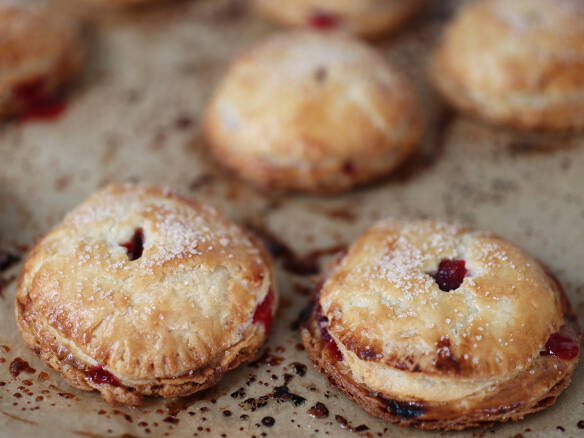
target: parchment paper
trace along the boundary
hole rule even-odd
[[[233,220],[258,225],[278,236],[300,256],[349,242],[377,219],[390,215],[400,217],[433,217],[456,220],[496,232],[520,245],[547,264],[563,283],[578,313],[582,313],[584,289],[583,251],[584,233],[584,137],[526,137],[450,113],[437,102],[422,78],[427,53],[456,2],[433,2],[427,14],[413,21],[402,33],[374,44],[418,79],[431,128],[420,152],[396,176],[341,197],[276,196],[257,192],[220,170],[206,155],[199,127],[200,114],[206,100],[233,57],[256,40],[278,30],[255,16],[242,0],[195,0],[169,3],[124,12],[82,8],[78,2],[60,6],[90,21],[90,50],[85,73],[72,92],[66,113],[54,122],[13,123],[0,127],[0,247],[19,255],[95,189],[113,181],[136,181],[167,186],[181,193],[221,207]],[[74,390],[24,348],[14,322],[15,277],[21,268],[20,262],[0,273],[6,284],[0,297],[0,410],[0,437],[90,437],[207,436],[211,437],[316,436],[450,436],[397,428],[371,417],[352,404],[313,369],[304,351],[299,351],[300,334],[290,326],[309,299],[304,293],[312,278],[288,273],[279,259],[277,275],[283,297],[273,333],[266,347],[271,351],[257,366],[246,365],[231,373],[214,388],[179,402],[155,399],[138,408],[110,407],[97,394]],[[543,437],[584,435],[577,425],[584,417],[584,376],[580,365],[569,388],[556,405],[521,422],[456,434],[460,436]],[[303,398],[258,399],[286,382],[290,391]],[[36,371],[12,377],[8,367],[19,356]],[[327,418],[314,418],[306,412],[319,401],[330,411]]]

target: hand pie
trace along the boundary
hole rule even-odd
[[[347,36],[304,31],[295,31],[270,38],[239,56],[216,91],[206,110],[204,128],[211,151],[219,161],[253,184],[269,190],[320,192],[341,192],[375,179],[392,171],[411,153],[422,133],[422,111],[412,84],[404,74],[385,60],[381,54],[367,45]]]
[[[495,123],[508,125],[515,128],[531,130],[566,131],[584,128],[584,2],[580,0],[480,0],[462,7],[452,23],[448,25],[441,42],[434,54],[431,69],[431,76],[438,89],[453,105]]]
[[[363,234],[350,248],[347,254],[333,263],[325,277],[312,314],[302,333],[304,344],[313,363],[351,399],[370,414],[405,427],[411,425],[424,429],[454,430],[488,425],[496,421],[516,420],[553,404],[558,396],[568,385],[578,361],[580,335],[576,318],[560,285],[538,262],[518,248],[494,235],[447,224],[429,221],[399,221],[387,220],[377,224]]]
[[[16,318],[23,340],[46,364],[59,372],[68,383],[82,390],[98,390],[107,401],[139,405],[143,396],[156,395],[166,397],[185,396],[212,386],[219,381],[225,372],[252,358],[269,334],[278,298],[270,258],[262,246],[247,232],[227,220],[213,208],[182,199],[159,189],[128,185],[108,187],[96,193],[67,216],[61,224],[41,240],[29,253],[19,280],[16,298]]]
[[[255,4],[260,13],[273,20],[284,25],[293,26],[310,26],[317,29],[341,29],[362,36],[371,38],[395,30],[405,21],[417,12],[424,5],[424,0],[293,0],[255,0]]]
[[[43,8],[22,5],[17,3],[0,1],[0,117],[14,116],[42,106],[67,84],[80,69],[83,50],[77,26],[61,16],[55,16]]]

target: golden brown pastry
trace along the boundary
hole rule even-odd
[[[77,74],[80,68],[83,51],[77,25],[63,17],[48,12],[45,8],[28,6],[14,2],[0,1],[0,118],[23,113],[35,107],[42,106]]]
[[[462,7],[452,23],[448,26],[434,55],[431,67],[431,75],[436,86],[451,103],[460,108],[496,123],[505,124],[515,128],[537,130],[564,131],[584,128],[584,2],[580,0],[480,0]]]
[[[159,189],[128,185],[110,186],[94,195],[68,215],[61,224],[41,240],[29,253],[19,280],[16,298],[16,318],[23,339],[47,365],[57,370],[69,384],[83,390],[98,390],[107,401],[138,405],[144,396],[155,395],[166,397],[185,396],[216,384],[225,372],[252,358],[269,334],[277,302],[277,294],[271,260],[261,244],[247,232],[227,220],[212,207],[196,204]]]
[[[369,413],[402,426],[412,425],[424,429],[458,429],[487,425],[496,421],[516,420],[551,405],[568,385],[577,364],[580,335],[576,318],[559,283],[545,271],[539,263],[521,250],[497,236],[453,225],[430,221],[402,221],[386,220],[377,224],[363,234],[350,248],[347,254],[337,259],[326,274],[311,317],[302,332],[304,344],[313,363],[349,397]]]
[[[206,110],[204,128],[211,151],[219,161],[250,182],[265,189],[317,192],[340,192],[382,176],[396,168],[411,152],[422,134],[422,112],[413,88],[408,78],[372,48],[347,36],[304,31],[279,34],[263,42],[239,56],[216,91]]]
[[[256,7],[262,14],[278,23],[289,26],[310,26],[321,30],[332,29],[344,30],[365,37],[375,37],[388,32],[393,31],[423,7],[424,0],[293,0],[254,0]]]

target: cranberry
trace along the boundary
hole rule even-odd
[[[310,21],[311,26],[317,29],[324,30],[334,28],[338,26],[340,21],[339,17],[329,13],[323,12],[316,12],[311,16]]]
[[[254,314],[253,319],[253,323],[260,323],[264,325],[265,330],[266,334],[270,332],[272,327],[273,319],[273,310],[274,294],[272,289],[270,288],[265,298],[257,307]]]
[[[142,255],[143,252],[144,238],[143,228],[139,228],[134,231],[133,237],[127,242],[119,245],[126,248],[129,261],[133,261],[139,259]]]
[[[570,360],[576,358],[579,352],[579,348],[577,342],[570,338],[563,336],[558,333],[553,333],[549,338],[539,355],[546,356],[552,355],[564,360]]]
[[[320,314],[318,318],[318,322],[321,332],[321,336],[322,340],[326,343],[326,348],[333,358],[337,361],[343,361],[344,358],[342,353],[339,349],[334,339],[330,335],[328,328],[328,319]]]
[[[34,120],[53,120],[59,117],[65,110],[67,106],[67,102],[60,99],[52,99],[48,100],[42,100],[29,103],[24,113],[20,116],[19,120],[24,122]]]
[[[93,366],[87,373],[87,378],[91,381],[98,384],[108,384],[116,386],[120,385],[118,379],[109,372],[105,370],[102,366]]]
[[[447,292],[459,288],[468,272],[465,266],[465,260],[459,260],[445,259],[440,262],[437,272],[430,274],[435,280],[441,290]]]

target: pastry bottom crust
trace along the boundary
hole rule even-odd
[[[166,398],[171,398],[187,396],[215,385],[223,376],[226,372],[238,366],[244,362],[252,360],[265,338],[262,330],[258,330],[254,324],[250,334],[242,341],[226,351],[212,363],[181,376],[170,378],[163,378],[137,382],[125,382],[118,378],[119,384],[100,383],[91,381],[88,376],[91,366],[76,358],[69,348],[60,343],[56,336],[41,325],[37,324],[40,319],[36,317],[32,304],[29,299],[28,303],[17,302],[16,311],[16,320],[25,344],[49,367],[57,371],[71,386],[84,391],[98,390],[106,401],[111,404],[122,403],[137,406],[142,404],[144,396],[160,396]]]
[[[210,150],[216,160],[243,179],[249,182],[260,190],[286,192],[304,192],[326,194],[337,194],[359,186],[374,182],[388,175],[406,161],[413,151],[414,143],[397,147],[383,156],[369,156],[347,162],[343,164],[333,163],[310,167],[302,167],[282,166],[251,157],[243,157],[223,148],[210,139]],[[207,132],[211,132],[211,128],[207,126]],[[213,139],[210,133],[206,138]]]
[[[552,97],[548,99],[547,105],[542,105],[541,101],[546,100],[546,96],[516,96],[516,102],[511,101],[511,91],[505,102],[494,95],[491,100],[486,96],[474,95],[456,79],[456,74],[451,71],[440,60],[434,59],[429,68],[429,74],[435,86],[450,104],[468,113],[473,117],[485,120],[492,125],[501,125],[512,128],[518,131],[533,131],[560,134],[570,134],[584,129],[584,117],[581,115],[584,109],[584,98],[553,102]],[[537,104],[529,104],[532,99],[538,100]],[[520,104],[518,100],[524,100]]]
[[[327,377],[330,383],[338,387],[346,396],[371,415],[404,427],[411,426],[427,430],[461,430],[472,427],[490,427],[493,423],[522,419],[526,414],[534,413],[554,404],[558,396],[567,388],[579,360],[564,361],[552,356],[538,356],[529,370],[525,370],[497,384],[495,391],[474,394],[466,398],[452,402],[428,402],[421,399],[402,399],[396,394],[382,394],[355,381],[352,371],[332,356],[326,344],[322,342],[318,320],[318,312],[319,306],[315,306],[310,319],[302,330],[302,339],[308,355],[317,369]],[[569,302],[563,295],[566,324],[561,331],[571,334],[579,339],[579,329],[576,316],[572,312]]]

